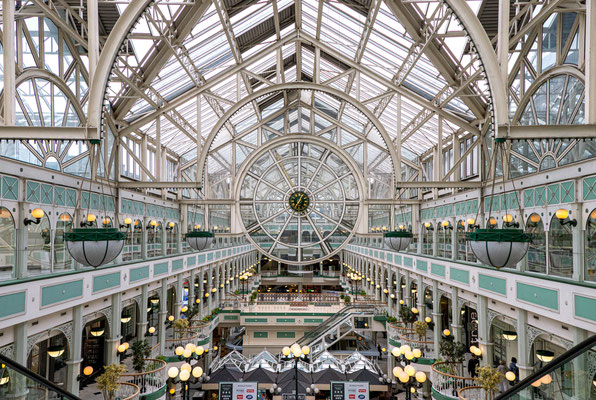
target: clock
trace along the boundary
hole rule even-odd
[[[290,208],[296,212],[301,213],[307,210],[307,209],[310,204],[310,198],[305,192],[301,191],[295,191],[290,195],[289,200],[289,204]]]

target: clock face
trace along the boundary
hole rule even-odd
[[[290,195],[289,200],[289,204],[291,209],[297,212],[301,213],[307,210],[310,203],[310,199],[306,193],[302,191],[296,191]]]

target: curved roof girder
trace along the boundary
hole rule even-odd
[[[470,36],[480,56],[491,92],[494,116],[496,127],[494,132],[498,135],[497,127],[509,123],[508,117],[507,90],[500,68],[498,60],[489,38],[476,15],[468,5],[465,0],[445,0],[455,13]]]
[[[329,87],[314,83],[304,82],[288,82],[281,84],[270,86],[253,93],[231,107],[218,121],[214,126],[206,139],[199,158],[197,166],[197,175],[198,179],[202,179],[205,163],[212,143],[219,132],[230,117],[247,104],[262,96],[279,91],[294,90],[298,90],[302,89],[323,92],[341,99],[344,101],[353,105],[371,121],[378,130],[385,143],[390,154],[393,166],[393,171],[396,176],[401,173],[393,142],[381,123],[368,108],[342,91]]]
[[[103,48],[96,70],[95,76],[91,85],[88,112],[88,126],[97,128],[100,126],[103,101],[106,87],[113,63],[123,41],[134,24],[152,0],[132,0],[126,10],[116,23]],[[489,39],[476,16],[464,0],[446,0],[448,4],[454,11],[469,34],[477,49],[485,69],[489,86],[491,90],[496,126],[508,124],[506,89],[500,71],[496,56]]]

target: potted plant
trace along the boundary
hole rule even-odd
[[[461,363],[464,359],[464,355],[466,352],[466,348],[463,343],[455,342],[454,337],[452,336],[447,336],[442,339],[439,344],[439,353],[444,360],[448,363],[449,373],[455,375],[455,371],[454,367],[456,363]]]
[[[411,309],[404,305],[401,305],[399,311],[399,316],[402,322],[406,324],[411,324],[416,321],[416,316],[412,311]]]
[[[100,389],[102,393],[105,400],[115,400],[117,392],[120,386],[119,381],[121,377],[126,371],[126,367],[121,364],[110,364],[105,368],[103,373],[96,380],[98,389]]]
[[[346,303],[350,303],[351,301],[351,297],[347,295],[345,296],[344,297],[344,302]]]
[[[475,380],[479,386],[481,386],[483,390],[485,400],[493,400],[498,386],[501,381],[505,378],[503,374],[496,369],[490,366],[483,366],[477,368],[478,376]]]
[[[145,369],[146,359],[150,357],[151,353],[151,347],[147,340],[143,339],[144,340],[137,341],[131,346],[133,355],[133,368],[138,372],[144,372]]]
[[[414,324],[414,329],[416,334],[418,335],[421,342],[425,340],[426,336],[426,333],[428,329],[428,324],[424,321],[415,321]]]

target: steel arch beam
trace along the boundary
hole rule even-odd
[[[135,23],[152,0],[131,0],[128,6],[118,19],[106,41],[102,49],[89,92],[88,115],[88,127],[96,128],[97,138],[99,138],[99,131],[104,96],[113,64],[122,44]]]
[[[295,90],[309,90],[323,92],[339,98],[353,105],[369,119],[378,130],[386,144],[393,164],[393,169],[395,176],[401,176],[401,167],[398,163],[393,143],[383,126],[370,110],[359,102],[340,90],[318,84],[305,82],[290,82],[281,84],[270,86],[259,91],[254,92],[237,103],[226,112],[218,121],[214,126],[205,141],[204,147],[202,148],[200,157],[198,161],[197,177],[200,181],[203,177],[204,165],[207,159],[207,155],[214,140],[217,134],[223,127],[225,122],[245,105],[267,94],[280,91]]]
[[[459,20],[466,30],[476,47],[486,74],[490,89],[496,126],[494,128],[497,134],[497,127],[509,124],[508,118],[507,91],[505,83],[502,76],[497,58],[496,53],[487,35],[478,18],[467,4],[465,0],[446,0],[447,3],[457,15]]]

